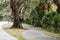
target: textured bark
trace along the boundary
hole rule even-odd
[[[51,10],[51,6],[52,2],[48,2],[47,4],[48,6],[47,10],[48,9],[49,12]]]
[[[18,2],[17,0],[10,0],[10,6],[12,10],[12,14],[14,18],[14,22],[12,28],[23,28],[22,25],[23,18],[22,13],[22,12],[24,8],[24,7],[20,5],[19,7]]]

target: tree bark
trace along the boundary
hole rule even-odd
[[[24,7],[20,5],[20,6],[16,3],[18,3],[17,0],[10,0],[10,6],[12,10],[12,14],[14,18],[14,22],[13,23],[12,28],[23,28],[22,25],[23,18],[22,13],[22,12],[24,8]]]

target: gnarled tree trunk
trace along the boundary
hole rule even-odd
[[[20,5],[19,7],[18,2],[17,0],[10,0],[10,6],[12,10],[12,14],[14,18],[14,22],[12,28],[23,28],[22,25],[23,18],[22,13],[22,12],[24,8],[24,7]]]

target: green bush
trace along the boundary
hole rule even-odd
[[[30,20],[29,19],[25,19],[24,22],[24,23],[31,24]]]
[[[48,14],[44,15],[44,17],[42,19],[42,23],[41,23],[43,27],[47,29],[47,27],[50,31],[59,32],[60,32],[60,15],[58,14],[56,13],[58,12],[49,12]],[[53,29],[51,29],[52,26]]]
[[[0,21],[2,21],[3,20],[3,16],[0,15]]]

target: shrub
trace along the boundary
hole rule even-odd
[[[41,23],[43,27],[51,31],[58,32],[60,31],[60,15],[57,14],[57,12],[49,12],[48,14],[44,15],[44,17],[42,19],[42,23]],[[51,29],[52,26],[53,29]]]

